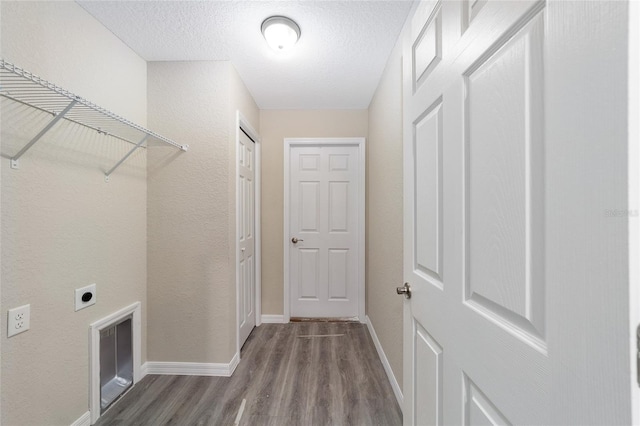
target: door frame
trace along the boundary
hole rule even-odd
[[[366,176],[365,172],[366,162],[365,137],[352,137],[350,138],[284,138],[284,216],[283,237],[284,289],[283,322],[287,324],[290,320],[290,276],[289,271],[290,247],[289,243],[290,231],[289,223],[290,195],[290,156],[291,148],[297,146],[358,146],[359,173],[358,200],[359,204],[358,213],[358,252],[358,320],[365,324],[365,215],[366,207],[365,202]]]
[[[241,352],[240,335],[240,330],[241,320],[239,315],[240,311],[240,273],[239,262],[240,254],[237,242],[240,236],[239,218],[240,206],[239,194],[240,192],[238,174],[238,164],[240,152],[239,146],[240,142],[240,135],[243,130],[255,143],[255,159],[254,179],[255,184],[254,205],[254,228],[255,286],[254,290],[255,294],[255,321],[256,327],[261,325],[261,218],[260,214],[261,210],[261,140],[258,133],[242,113],[237,109],[236,114],[235,139],[235,154],[233,171],[235,182],[235,239],[234,244],[236,303],[236,353],[239,361]]]
[[[640,266],[638,262],[640,255],[640,219],[638,215],[640,208],[640,84],[638,77],[640,70],[640,30],[638,26],[640,22],[640,4],[631,0],[628,4],[629,9],[628,68],[628,165],[628,199],[629,259],[629,300],[630,328],[631,392],[632,424],[640,424],[640,375],[638,357],[638,352],[636,332],[640,325]]]

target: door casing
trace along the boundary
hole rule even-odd
[[[361,137],[354,138],[284,138],[284,224],[283,228],[284,266],[284,307],[283,322],[287,324],[290,320],[290,276],[289,272],[290,262],[290,246],[289,241],[291,232],[290,227],[290,152],[292,147],[299,146],[314,146],[349,145],[358,147],[359,168],[358,198],[358,248],[359,252],[358,259],[358,318],[360,322],[365,323],[365,186],[365,138]]]
[[[640,73],[640,3],[631,0],[629,4],[628,85],[629,96],[628,113],[628,187],[629,214],[628,218],[629,234],[629,273],[630,289],[629,293],[630,323],[630,329],[633,334],[640,325],[640,260],[640,221],[637,215],[640,210],[640,81],[638,77]],[[633,424],[640,424],[640,373],[638,369],[637,346],[632,343],[630,347],[631,372],[632,420]]]

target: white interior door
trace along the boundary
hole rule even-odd
[[[289,150],[289,215],[287,245],[289,257],[290,316],[314,318],[323,317],[360,318],[363,295],[362,269],[363,265],[361,241],[364,216],[360,158],[362,147],[358,144],[324,142],[292,144]]]
[[[406,425],[453,424],[625,424],[630,422],[631,358],[628,318],[627,239],[625,220],[607,219],[607,208],[626,205],[626,4],[622,2],[512,1],[423,1],[410,21],[404,47],[405,193],[404,275],[413,292],[404,307],[404,420]]]
[[[238,259],[239,317],[240,330],[239,337],[240,347],[244,343],[256,324],[255,301],[256,264],[255,259],[255,170],[255,143],[241,130],[239,134],[238,159],[238,197],[239,201],[238,222],[238,245],[239,255]]]

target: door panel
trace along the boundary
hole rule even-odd
[[[464,411],[464,425],[472,426],[481,425],[493,426],[494,425],[512,425],[505,417],[474,383],[465,375],[464,378],[464,400],[465,404]]]
[[[414,344],[415,376],[415,385],[414,398],[413,402],[416,424],[421,425],[439,425],[443,424],[443,352],[442,348],[420,324],[416,322],[414,334],[415,338]]]
[[[303,299],[316,301],[320,300],[319,284],[320,278],[320,249],[300,248],[298,258],[298,272],[297,276],[299,280],[297,286],[294,286],[295,296],[299,299]]]
[[[442,155],[442,101],[440,97],[434,104],[430,105],[414,124],[414,137],[413,148],[415,159],[414,165],[415,171],[415,192],[414,213],[415,223],[414,228],[416,232],[414,254],[415,252],[414,267],[415,272],[425,274],[425,278],[442,289]]]
[[[542,90],[543,72],[542,59],[544,14],[540,12],[519,23],[520,27],[510,39],[500,46],[494,46],[464,74],[465,78],[466,191],[467,255],[467,280],[465,298],[470,306],[502,323],[506,329],[512,329],[516,335],[525,334],[528,341],[544,350],[544,241],[543,152],[542,129],[543,123]]]
[[[300,204],[299,215],[300,231],[307,232],[320,232],[319,220],[321,215],[320,210],[320,182],[316,181],[301,181],[299,183],[299,187],[300,197],[299,195]]]
[[[328,296],[329,300],[347,300],[349,289],[349,265],[350,261],[349,256],[349,250],[343,249],[329,249],[328,253],[329,289]]]
[[[434,10],[421,27],[420,33],[412,46],[412,64],[411,68],[413,72],[412,77],[414,92],[423,84],[439,63],[442,57],[442,19],[440,11],[440,5],[436,5]],[[415,22],[419,25],[420,20]]]
[[[359,150],[356,145],[292,145],[290,149],[290,193],[289,255],[290,315],[294,317],[357,317],[359,313],[359,256],[358,252],[359,236],[358,220],[359,208]],[[290,241],[294,237],[300,240],[297,244]]]
[[[329,183],[329,213],[329,225],[328,229],[330,233],[341,232],[349,232],[348,225],[350,215],[349,208],[349,204],[350,182],[333,181]]]

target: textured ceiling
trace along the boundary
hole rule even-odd
[[[231,60],[261,109],[290,109],[367,108],[372,97],[387,60],[412,5],[410,0],[380,1],[235,1],[77,1],[80,5],[143,58],[150,61]],[[271,15],[285,15],[295,20],[301,28],[301,38],[292,51],[282,54],[272,51],[261,36],[260,27],[263,20]]]

